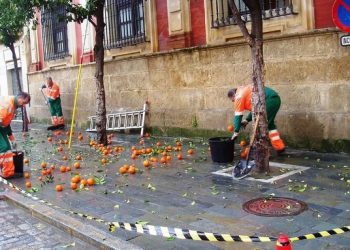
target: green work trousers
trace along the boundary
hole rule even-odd
[[[8,151],[9,150],[11,150],[11,146],[8,137],[8,135],[12,134],[12,131],[10,126],[6,126],[8,127],[0,127],[0,153],[4,153]]]
[[[269,131],[277,129],[274,121],[277,113],[279,109],[281,104],[281,100],[279,96],[273,96],[271,97],[270,97],[265,100],[266,102],[266,108],[268,124],[268,129]]]
[[[61,117],[63,116],[61,104],[61,100],[59,96],[58,98],[54,100],[50,99],[49,100],[50,108],[50,112],[52,117]]]

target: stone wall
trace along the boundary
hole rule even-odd
[[[193,119],[197,120],[199,129],[225,130],[232,118],[232,104],[226,97],[227,90],[244,82],[249,76],[251,71],[250,60],[250,51],[247,45],[242,43],[195,49],[189,49],[110,61],[105,63],[105,83],[107,107],[108,111],[116,111],[122,107],[141,108],[146,100],[150,102],[149,126],[191,128]],[[350,83],[350,49],[339,46],[340,34],[334,31],[317,32],[270,39],[265,42],[264,49],[266,68],[266,85],[275,89],[281,94],[282,106],[277,118],[277,124],[282,134],[291,145],[299,145],[318,148],[323,143],[326,147],[328,142],[348,143],[350,139]],[[70,117],[71,113],[78,67],[71,67],[29,74],[30,91],[32,96],[31,115],[38,119],[48,118],[49,114],[38,89],[49,74],[60,85],[65,118]],[[95,101],[94,64],[83,66],[82,75],[82,82],[79,94],[77,119],[79,123],[85,123],[87,117],[95,113]]]

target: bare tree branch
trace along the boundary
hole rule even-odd
[[[231,8],[233,15],[233,16],[243,35],[243,36],[251,48],[253,45],[253,40],[250,34],[249,33],[248,29],[246,28],[245,24],[241,18],[241,16],[234,1],[235,0],[228,0],[230,8]]]
[[[96,30],[97,25],[94,21],[92,17],[89,17],[88,20],[94,27]]]
[[[243,1],[248,8],[251,15],[251,21],[252,19],[251,26],[251,36],[253,39],[262,40],[263,36],[262,38],[263,31],[262,33],[262,14],[261,5],[259,0],[243,0]]]

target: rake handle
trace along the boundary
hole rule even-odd
[[[252,145],[255,140],[257,130],[259,121],[260,119],[260,114],[258,114],[255,125],[254,126],[253,134],[251,139],[250,142],[247,156],[246,157],[246,161],[248,165],[249,156],[250,158],[251,149]]]

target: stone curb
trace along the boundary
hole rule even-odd
[[[32,216],[49,224],[75,237],[100,249],[107,250],[124,249],[133,249],[137,250],[142,249],[140,247],[123,240],[116,237],[112,237],[105,232],[95,227],[86,224],[72,217],[43,204],[38,203],[23,196],[14,192],[8,191],[0,192],[0,199],[4,199],[11,204],[22,208],[30,212]]]

